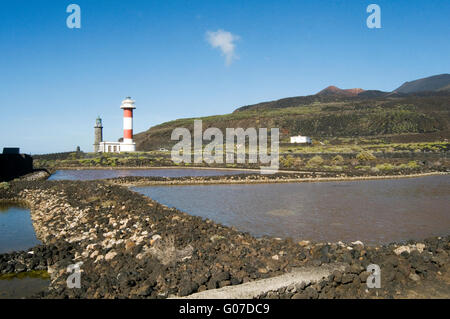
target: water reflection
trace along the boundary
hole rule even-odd
[[[141,187],[134,189],[163,204],[174,207],[198,216],[209,218],[225,225],[233,226],[257,236],[265,235],[322,241],[350,241],[361,240],[368,243],[383,243],[423,238],[438,235],[446,235],[450,233],[450,175],[403,179],[337,182],[241,185],[165,186]]]
[[[41,243],[36,237],[32,223],[29,209],[24,207],[19,206],[16,204],[10,204],[0,203],[0,253],[24,250],[35,246]]]

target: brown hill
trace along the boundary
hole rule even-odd
[[[362,88],[345,89],[341,89],[335,86],[330,86],[317,93],[316,95],[333,95],[352,96],[356,96],[365,91],[366,90],[360,89]]]

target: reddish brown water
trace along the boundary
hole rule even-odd
[[[161,203],[195,215],[211,219],[224,225],[233,226],[257,236],[266,235],[327,242],[360,240],[367,243],[383,243],[450,234],[450,176],[431,176],[427,177],[388,180],[378,180],[335,182],[273,184],[181,186],[141,187],[134,189]]]

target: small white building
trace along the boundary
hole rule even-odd
[[[100,142],[99,144],[99,148],[98,152],[109,153],[120,153],[121,151],[121,143],[119,142]]]
[[[298,135],[299,136],[291,136],[290,139],[290,143],[297,143],[306,144],[310,144],[312,143],[312,139],[310,137]]]

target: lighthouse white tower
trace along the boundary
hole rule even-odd
[[[123,137],[123,141],[120,145],[120,152],[136,152],[136,145],[133,141],[133,109],[135,109],[135,101],[130,98],[132,97],[128,97],[122,101],[120,108],[124,110],[123,125],[124,134]]]

